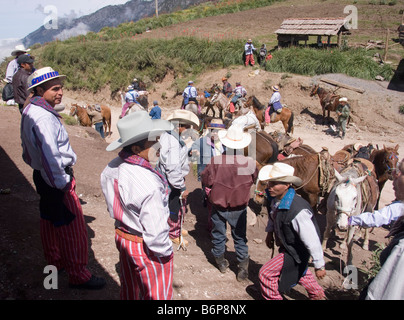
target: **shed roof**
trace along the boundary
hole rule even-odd
[[[293,18],[291,19],[287,19],[283,21],[279,29],[274,32],[277,34],[282,34],[305,35],[337,35],[341,31],[347,31],[347,28],[344,26],[345,22],[345,18]]]

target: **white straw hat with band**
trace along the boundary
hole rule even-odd
[[[33,88],[38,86],[48,81],[58,78],[66,78],[66,76],[64,75],[59,75],[59,73],[51,68],[52,67],[45,67],[37,70],[28,77],[27,82],[28,87],[28,91],[32,91]]]

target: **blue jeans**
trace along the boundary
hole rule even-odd
[[[96,123],[95,126],[95,130],[100,133],[101,136],[104,140],[105,136],[104,135],[103,122],[98,122],[100,123]]]
[[[226,228],[228,222],[231,227],[231,232],[234,243],[237,259],[239,262],[248,258],[248,250],[246,234],[247,216],[247,208],[236,211],[219,211],[214,207],[212,207],[212,214],[211,219],[213,224],[212,235],[212,241],[213,247],[211,251],[215,257],[219,257],[225,253],[226,239]]]

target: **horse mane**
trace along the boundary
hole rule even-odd
[[[258,110],[262,110],[265,106],[262,104],[260,102],[256,97],[257,96],[252,96],[253,102],[253,106],[255,106]]]

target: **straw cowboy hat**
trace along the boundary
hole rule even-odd
[[[237,125],[233,125],[227,130],[220,130],[218,133],[219,140],[220,140],[222,144],[229,148],[234,149],[243,149],[249,145],[251,143],[252,139],[251,135],[248,133],[244,132],[243,127]]]
[[[252,39],[249,39],[248,38],[247,43],[252,43]]]
[[[277,86],[273,86],[271,87],[273,91],[279,91],[279,87]]]
[[[48,81],[58,78],[66,78],[66,76],[64,75],[59,75],[59,73],[51,68],[52,67],[45,67],[37,70],[28,77],[27,81],[28,87],[28,91],[32,91],[33,88],[38,86]]]
[[[24,45],[18,45],[16,46],[14,51],[12,51],[11,55],[14,56],[15,56],[19,53],[26,53],[30,51],[30,49],[26,49]]]
[[[225,126],[222,120],[220,119],[212,119],[208,125],[207,128],[210,129],[225,129]]]
[[[168,116],[167,120],[170,121],[177,121],[181,124],[192,125],[198,127],[199,127],[200,123],[198,117],[192,112],[188,110],[180,109],[178,109]]]
[[[267,165],[262,168],[259,172],[258,179],[262,181],[271,181],[291,183],[296,186],[302,185],[302,180],[298,177],[294,176],[294,168],[287,164],[278,162],[271,165]]]
[[[174,129],[172,125],[168,120],[154,119],[152,120],[146,111],[137,111],[126,116],[117,122],[117,127],[119,132],[120,138],[107,146],[106,151],[112,151],[132,144],[148,138],[151,140],[165,131],[170,131]]]

